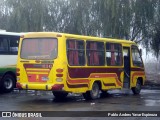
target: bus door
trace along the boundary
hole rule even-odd
[[[130,47],[123,47],[123,51],[124,61],[124,78],[123,87],[126,88],[130,88],[130,65],[131,67],[130,60]]]

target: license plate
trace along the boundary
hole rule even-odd
[[[42,77],[42,81],[48,81],[48,77]]]

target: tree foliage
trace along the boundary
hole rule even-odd
[[[20,32],[41,31],[54,31],[86,35],[107,37],[111,37],[123,39],[129,39],[137,42],[142,41],[143,45],[147,48],[151,48],[154,52],[157,57],[159,56],[160,52],[159,53],[160,47],[160,34],[159,36],[160,28],[160,0],[0,0],[0,29],[4,29],[8,31]]]

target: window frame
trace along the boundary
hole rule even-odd
[[[96,40],[98,41],[91,40],[87,40],[86,43],[86,54],[87,62],[87,66],[100,66],[105,66],[106,65],[105,56],[105,42],[101,41]],[[99,55],[98,55],[99,53],[103,53],[102,56],[104,60],[104,63],[101,65],[100,62],[99,63],[99,65],[90,64],[92,65],[90,65],[89,62],[88,56],[89,52],[88,54],[89,51],[97,51],[93,53],[97,53],[98,56],[98,59],[99,59]],[[91,42],[96,43],[97,43],[97,50],[93,49],[91,49],[91,50],[87,48],[88,46],[87,47],[88,43],[93,43]],[[99,50],[98,47],[98,43],[103,43],[103,50]],[[99,60],[97,60],[99,61],[101,61]]]
[[[2,51],[4,50],[0,51],[0,55],[18,55],[18,50],[20,38],[20,36],[15,36],[7,35],[9,36],[3,35],[1,35],[0,38],[1,39],[2,39],[2,42],[5,38],[6,42],[7,43],[5,43],[7,47],[7,50],[6,50]],[[12,47],[11,44],[12,41],[15,41],[17,44],[18,45],[14,48],[17,48],[17,51],[14,51],[10,48]],[[18,44],[17,42],[18,40]],[[4,44],[3,43],[3,45],[4,45]],[[0,41],[1,41],[1,40],[0,40]]]
[[[143,68],[144,66],[143,62],[142,57],[140,54],[140,50],[139,49],[136,45],[132,45],[131,47],[131,51],[132,65],[135,67],[139,67]],[[138,62],[142,62],[140,63],[136,63],[138,64],[142,64],[140,65],[136,65],[134,64],[133,55],[133,49],[136,49],[138,51],[139,59],[142,61],[136,61]]]
[[[106,53],[105,56],[106,65],[111,67],[114,66],[123,66],[123,47],[121,43],[107,42],[105,44],[105,49],[106,47],[105,52]],[[107,52],[110,52],[111,53],[111,57],[110,57],[112,60],[112,53],[114,53],[114,56],[116,52],[119,54],[120,54],[121,62],[119,65],[116,65],[116,63],[113,65],[109,64],[111,65],[108,64],[107,59]],[[119,51],[115,49],[115,45],[120,45],[121,49],[120,51]],[[109,50],[107,50],[107,44],[110,44],[109,48],[111,49]],[[110,50],[112,49],[111,46],[111,45],[114,45],[114,50]],[[110,62],[112,62],[111,59]],[[115,60],[114,62],[116,62]],[[117,56],[115,56],[115,57],[116,57]]]
[[[82,39],[75,39],[77,38],[73,39],[68,38],[67,40],[66,38],[66,48],[67,62],[69,66],[85,66],[86,64],[86,56],[85,45],[85,41]],[[69,53],[68,52],[71,51],[77,51],[78,53],[78,61],[79,63],[79,57],[80,59],[79,54],[79,53],[83,52],[82,53],[83,64],[79,64],[81,63],[77,64],[72,64],[74,65],[70,64],[69,57]],[[83,49],[79,49],[78,46],[75,50],[75,45],[74,48],[70,48],[68,47],[69,45],[69,41],[74,41],[74,45],[76,42],[77,45],[78,42],[82,42],[83,44]]]
[[[52,39],[56,40],[57,45],[56,49],[57,53],[56,52],[56,57],[52,58],[44,59],[39,59],[42,60],[49,60],[56,59],[58,55],[58,38],[54,37],[44,37],[40,38],[37,37],[33,38],[24,38],[21,43],[21,47],[20,50],[21,48],[20,53],[20,57],[21,59],[32,60],[40,60],[36,58],[35,59],[27,58],[22,57],[22,47],[24,40],[28,39],[32,40],[33,39]]]

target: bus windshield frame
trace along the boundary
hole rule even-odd
[[[55,59],[57,57],[58,51],[57,53],[58,46],[58,42],[57,38],[25,38],[22,40],[22,44],[20,56],[22,59],[37,60],[48,60]]]

